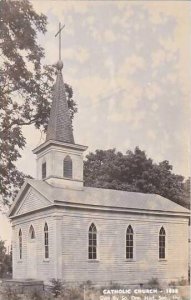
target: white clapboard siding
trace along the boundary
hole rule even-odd
[[[39,194],[38,192],[31,188],[30,188],[23,199],[18,208],[15,214],[15,215],[19,215],[36,210],[36,209],[40,209],[46,207],[50,205],[50,202]]]
[[[34,218],[39,214],[34,214],[33,218],[28,217],[28,221],[24,220],[25,221],[20,220],[18,224],[13,227],[13,269],[14,271],[13,278],[19,279],[18,278],[24,279],[29,278],[33,278],[33,276],[30,276],[28,268],[30,268],[29,264],[35,265],[36,273],[35,279],[41,279],[46,280],[46,278],[50,279],[55,277],[55,256],[56,258],[54,243],[54,235],[55,237],[54,228],[54,219],[50,216],[40,216],[40,218]],[[28,256],[28,249],[30,242],[29,231],[31,224],[35,231],[35,240],[34,240],[36,252],[36,256],[31,255],[31,257]],[[44,229],[45,221],[48,225],[49,239],[49,259],[45,259],[44,238]],[[22,230],[23,246],[23,253],[21,261],[19,258],[19,237],[18,239],[20,229]]]
[[[134,283],[142,283],[156,276],[160,280],[169,281],[177,279],[183,276],[187,278],[188,253],[187,248],[188,241],[187,228],[187,222],[181,222],[179,218],[161,217],[158,220],[154,217],[147,218],[139,216],[125,215],[122,216],[115,214],[108,215],[103,218],[104,214],[100,212],[100,216],[96,216],[92,213],[83,217],[82,210],[77,216],[73,214],[63,217],[63,276],[66,281],[85,281],[90,280],[99,282],[102,281],[110,281]],[[98,231],[98,260],[94,262],[88,260],[88,227],[93,221]],[[125,259],[125,235],[127,227],[130,223],[134,231],[135,253],[135,258],[132,262]],[[167,257],[165,261],[159,261],[158,254],[158,236],[161,225],[165,228],[167,235],[166,239],[167,243],[166,249],[167,253]]]
[[[46,210],[26,216],[20,216],[13,221],[13,252],[14,278],[29,278],[28,269],[28,263],[35,264],[36,270],[36,279],[41,279],[47,282],[52,278],[60,278],[67,282],[83,282],[90,280],[96,283],[113,281],[132,284],[143,283],[154,277],[162,281],[167,281],[176,280],[181,277],[187,278],[188,264],[188,222],[186,218],[166,216],[139,215],[127,213],[122,214],[115,212],[110,213],[101,211],[97,212],[74,209],[73,210],[67,209],[57,210],[52,208],[51,210]],[[96,225],[98,234],[98,257],[97,261],[92,261],[88,260],[88,229],[92,222]],[[133,261],[127,261],[125,257],[125,240],[126,230],[130,223],[134,231],[134,257]],[[166,246],[167,256],[165,261],[159,261],[158,254],[158,235],[162,225],[166,231]],[[29,230],[31,223],[35,230],[36,237],[35,241],[37,257],[35,261],[34,257],[28,257]],[[49,228],[49,242],[50,260],[44,260],[44,225],[46,221]],[[23,234],[23,258],[19,261],[19,255],[18,234],[21,227]]]

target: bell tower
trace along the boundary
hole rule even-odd
[[[56,187],[75,189],[83,189],[83,153],[88,147],[76,144],[75,145],[73,134],[72,124],[69,111],[63,78],[62,73],[63,63],[60,59],[56,64],[57,72],[57,78],[54,86],[52,103],[46,138],[45,142],[33,150],[33,153],[37,155],[37,179],[44,180],[48,183]],[[59,40],[59,50],[60,48],[60,38]]]

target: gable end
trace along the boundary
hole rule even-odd
[[[52,202],[51,202],[40,194],[39,192],[32,187],[30,186],[26,191],[24,194],[20,195],[15,204],[14,210],[11,212],[10,217],[22,215],[27,213],[31,212],[44,208],[51,206]]]

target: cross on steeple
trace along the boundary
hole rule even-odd
[[[58,34],[59,36],[59,60],[61,60],[61,32],[64,27],[65,27],[65,23],[62,27],[61,24],[59,21],[59,29],[57,33],[55,35],[56,38]]]

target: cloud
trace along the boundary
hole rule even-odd
[[[63,51],[63,59],[71,59],[72,61],[76,61],[80,63],[81,64],[85,63],[89,58],[90,56],[90,54],[88,49],[83,47],[77,47],[75,48],[65,48]]]
[[[102,37],[98,29],[97,30],[94,26],[90,26],[89,29],[90,34],[94,39],[95,40],[98,42],[101,42],[102,41]]]
[[[81,78],[78,78],[72,81],[75,86],[77,86],[78,91],[80,94],[82,98],[86,98],[92,101],[92,103],[96,103],[100,101],[101,101],[102,98],[105,97],[106,93],[111,91],[111,86],[110,81],[106,78],[100,77],[95,75],[90,77],[89,76]]]
[[[57,16],[62,18],[63,17],[63,13],[68,13],[73,12],[84,15],[86,13],[87,13],[89,5],[88,5],[87,1],[72,1],[52,0],[44,0],[38,1],[32,0],[33,5],[36,11],[45,13],[44,12],[48,11]]]
[[[141,128],[144,121],[144,119],[146,115],[146,111],[141,110],[136,112],[136,114],[134,110],[130,110],[130,108],[126,113],[125,115],[118,112],[114,112],[108,116],[108,119],[113,122],[116,123],[125,123],[129,125],[130,130],[136,130]]]
[[[143,70],[145,68],[146,64],[144,58],[138,55],[134,54],[132,54],[132,55],[128,57],[124,60],[123,64],[121,64],[119,68],[119,72],[120,76],[133,75],[136,71]]]
[[[154,52],[151,54],[152,64],[152,68],[157,68],[163,64],[165,63],[166,58],[166,54],[164,50],[160,49],[158,49],[158,50]]]
[[[113,75],[115,72],[115,64],[112,57],[110,56],[108,56],[104,61],[104,65],[107,69],[109,71],[110,75]]]
[[[96,19],[95,18],[93,15],[89,15],[91,16],[86,17],[83,22],[83,25],[94,25]]]
[[[69,73],[67,74],[71,77],[78,76],[76,75],[78,71],[77,67],[70,67],[67,72]]]
[[[157,136],[155,131],[153,129],[149,129],[147,132],[147,134],[148,138],[152,140],[156,140]]]
[[[158,110],[159,106],[157,103],[153,103],[151,106],[152,111],[155,112]]]
[[[178,51],[179,58],[177,59],[179,80],[180,86],[181,84],[182,91],[188,95],[191,93],[190,78],[188,78],[188,74],[190,74],[190,67],[188,62],[191,61],[191,55],[189,37],[191,32],[190,27],[190,15],[191,3],[186,1],[174,1],[172,6],[172,2],[166,2],[165,5],[160,1],[156,1],[150,2],[143,2],[143,7],[145,7],[149,13],[151,23],[155,24],[158,18],[161,25],[168,20],[173,20],[175,24],[174,31],[171,36],[167,38],[167,37],[160,39],[161,47],[166,50],[171,51]]]
[[[113,32],[113,31],[107,29],[106,31],[105,29],[104,35],[103,33],[105,42],[109,42],[108,43],[116,41],[117,38],[116,37]]]
[[[156,99],[156,98],[161,96],[162,94],[162,90],[160,86],[158,86],[160,85],[154,82],[151,83],[149,83],[145,89],[145,94],[147,98],[147,99],[152,100]]]
[[[164,38],[160,38],[160,43],[163,49],[167,51],[171,51],[170,53],[174,52],[173,53],[177,50],[177,42],[175,37],[166,37]]]
[[[111,43],[116,41],[117,39],[117,37],[113,30],[107,29],[101,32],[93,25],[91,25],[90,27],[89,25],[89,30],[90,34],[94,39],[95,40],[100,43]]]
[[[119,82],[122,82],[121,86],[122,90],[119,96],[117,97],[113,97],[109,103],[109,114],[108,119],[113,122],[118,123],[130,123],[132,129],[137,129],[140,125],[146,114],[145,110],[140,108],[137,110],[138,107],[142,97],[143,89],[138,85],[131,81],[126,80],[128,79],[118,77],[118,82],[117,86],[119,86]],[[126,113],[121,113],[124,112]]]
[[[114,15],[111,20],[111,23],[114,25],[119,25],[124,28],[127,28],[128,24],[128,22],[130,19],[134,14],[133,8],[133,3],[131,3],[132,5],[128,5],[124,2],[118,2],[117,5],[120,10],[120,13],[118,14],[114,14]],[[122,13],[121,11],[122,9]]]

